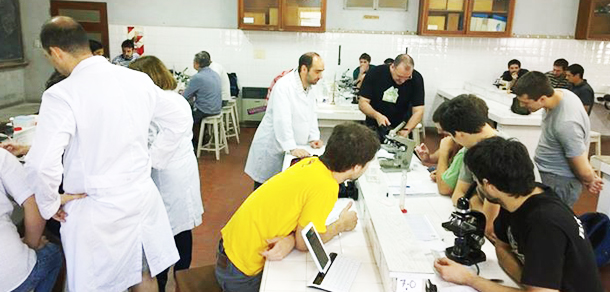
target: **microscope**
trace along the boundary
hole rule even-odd
[[[389,130],[388,134],[384,136],[384,142],[380,147],[388,152],[394,154],[394,159],[386,158],[379,158],[379,163],[383,172],[400,172],[403,170],[409,170],[412,157],[415,146],[415,141],[397,134],[407,123],[403,121],[398,126],[393,129]]]
[[[486,254],[480,249],[485,242],[485,231],[486,219],[484,214],[480,212],[471,210],[469,201],[476,189],[476,181],[469,188],[465,196],[459,199],[457,203],[456,209],[452,214],[449,221],[442,223],[442,227],[448,231],[452,232],[456,237],[454,242],[454,246],[447,248],[445,252],[447,257],[452,260],[464,265],[473,265],[482,262],[486,260]]]

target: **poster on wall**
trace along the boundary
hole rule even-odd
[[[128,26],[127,29],[127,39],[129,39],[133,40],[135,48],[135,52],[141,56],[144,54],[144,46],[143,33],[143,29],[142,27],[134,26]]]

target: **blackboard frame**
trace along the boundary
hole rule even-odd
[[[27,65],[25,58],[23,43],[23,35],[21,23],[21,16],[20,11],[19,0],[0,0],[1,1],[6,1],[11,3],[15,9],[14,8],[17,36],[18,39],[16,45],[18,45],[18,53],[20,54],[18,58],[4,58],[0,57],[0,69]]]

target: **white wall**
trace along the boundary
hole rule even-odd
[[[419,12],[419,0],[409,0],[407,11],[393,10],[352,9],[344,9],[344,0],[327,0],[327,12],[326,27],[328,31],[337,30],[372,31],[416,31]],[[378,16],[380,19],[364,19],[364,15],[371,15]]]
[[[404,51],[407,46],[415,58],[417,67],[425,76],[428,95],[434,94],[436,87],[448,84],[460,84],[464,80],[476,78],[492,80],[512,57],[520,58],[525,68],[548,70],[553,59],[564,56],[571,62],[581,62],[587,71],[586,76],[594,85],[608,83],[601,67],[607,64],[607,52],[599,48],[606,43],[587,41],[540,39],[535,38],[546,35],[566,37],[574,34],[578,1],[568,0],[516,1],[513,31],[518,36],[534,36],[528,39],[520,38],[499,39],[493,38],[441,38],[391,34],[416,31],[419,9],[419,0],[409,0],[409,11],[343,10],[343,0],[327,0],[327,33],[258,32],[237,30],[237,0],[207,0],[203,1],[181,0],[168,1],[156,0],[92,0],[107,3],[110,28],[110,56],[119,54],[120,42],[126,37],[125,26],[130,25],[144,26],[146,54],[158,54],[170,66],[180,70],[191,66],[192,56],[200,50],[208,50],[216,60],[238,74],[243,86],[266,86],[276,73],[294,66],[299,55],[307,51],[318,51],[326,59],[327,75],[354,67],[361,52],[372,54],[374,64]],[[41,24],[48,18],[49,1],[20,0],[26,57],[31,64],[25,68],[0,71],[0,83],[7,84],[0,93],[0,106],[16,100],[39,100],[44,82],[52,70],[34,45]],[[337,66],[338,45],[342,45],[342,66]],[[365,15],[379,15],[379,20],[364,20]],[[551,15],[559,21],[550,21],[542,15]],[[363,31],[380,31],[386,34],[370,34]],[[360,33],[340,33],[339,31],[354,31]]]
[[[25,67],[21,67],[6,69],[0,69],[0,108],[24,102],[35,102],[40,100],[44,87],[44,83],[53,70],[51,66],[46,61],[40,49],[34,47],[34,40],[38,39],[38,35],[41,26],[49,17],[49,2],[33,0],[19,0],[20,10],[22,35],[25,60],[29,63]]]
[[[110,24],[164,26],[187,27],[226,28],[237,28],[237,0],[130,0],[87,0],[90,2],[107,2],[108,20]],[[66,0],[69,1],[82,1],[80,0]]]
[[[35,41],[39,40],[39,35],[41,27],[50,17],[49,11],[50,9],[50,3],[45,1],[35,0],[20,0],[22,20],[22,26],[24,45],[24,52],[29,65],[24,69],[25,102],[39,102],[47,80],[54,70],[52,66],[46,59],[41,48],[35,46]]]
[[[308,33],[243,31],[234,29],[185,28],[144,26],[145,53],[159,57],[168,67],[180,70],[191,67],[194,54],[202,50],[210,52],[213,61],[221,63],[230,72],[236,72],[242,86],[267,87],[275,76],[284,70],[296,67],[299,55],[308,51],[317,51],[326,62],[325,83],[333,79],[335,72],[340,73],[357,66],[358,55],[367,51],[372,57],[374,65],[380,63],[386,58],[395,56],[407,47],[415,62],[415,68],[422,73],[425,83],[427,110],[431,109],[437,89],[441,87],[460,88],[465,81],[479,80],[491,84],[506,68],[508,61],[513,58],[520,59],[524,68],[532,70],[547,71],[552,70],[552,62],[561,56],[572,63],[579,63],[586,69],[585,76],[595,89],[610,85],[610,43],[601,41],[581,41],[568,39],[433,37],[352,33]],[[121,25],[110,25],[111,53],[117,55],[120,42],[126,37],[126,27]],[[342,65],[337,65],[338,45],[342,45]],[[195,70],[189,69],[188,73],[193,74]],[[428,111],[426,121],[431,116]]]
[[[515,0],[515,12],[513,22],[513,26],[512,33],[518,35],[544,35],[567,36],[574,36],[578,11],[579,1],[573,0]]]

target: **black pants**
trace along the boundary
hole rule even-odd
[[[177,234],[174,238],[175,242],[180,258],[176,263],[174,267],[174,277],[176,271],[181,270],[187,269],[190,267],[192,256],[192,230],[188,230]],[[159,292],[164,292],[166,284],[168,280],[168,276],[169,268],[168,268],[156,276],[159,289]]]
[[[197,152],[197,144],[198,142],[200,129],[202,120],[207,117],[214,116],[214,114],[208,114],[204,113],[201,111],[196,109],[192,114],[193,116],[193,135],[192,142],[195,153]]]

